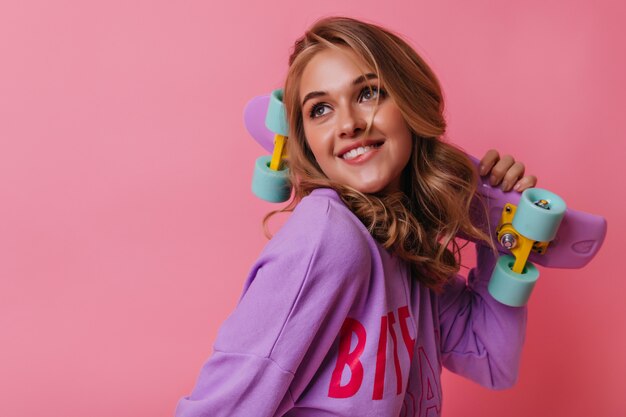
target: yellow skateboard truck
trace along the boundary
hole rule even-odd
[[[286,155],[286,145],[287,137],[279,134],[275,134],[274,141],[274,147],[269,167],[271,170],[278,171],[282,169],[282,161]]]
[[[530,239],[522,235],[514,228],[512,224],[518,206],[509,203],[504,206],[499,224],[497,228],[497,237],[502,246],[510,251],[515,258],[515,262],[511,270],[516,273],[521,274],[532,250],[541,254],[545,253],[550,242],[549,241],[541,242]],[[548,203],[546,200],[541,200],[535,203],[536,205],[540,204],[544,206]]]

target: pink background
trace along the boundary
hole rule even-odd
[[[626,205],[623,166],[626,156],[626,124],[624,114],[626,56],[623,1],[498,2],[402,1],[383,7],[381,1],[250,2],[140,1],[22,0],[2,3],[0,11],[0,416],[171,416],[178,398],[190,392],[220,325],[235,306],[249,268],[266,241],[260,230],[261,216],[274,206],[256,200],[249,191],[253,160],[265,152],[248,137],[242,123],[242,110],[247,100],[281,85],[292,41],[319,16],[342,14],[373,20],[405,35],[435,69],[446,91],[450,138],[475,156],[492,147],[517,156],[539,179],[539,184],[562,195],[571,207],[602,214],[609,220],[609,233],[601,254],[584,270],[545,270],[531,301],[529,327],[519,383],[513,391],[491,392],[446,372],[444,376],[444,416],[626,416],[626,282],[622,260]]]

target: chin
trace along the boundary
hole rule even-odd
[[[383,190],[384,189],[384,185],[378,184],[368,184],[366,185],[360,184],[356,186],[354,185],[350,185],[357,190],[362,193],[369,194],[377,193]]]

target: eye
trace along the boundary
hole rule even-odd
[[[379,97],[382,98],[386,95],[383,89],[379,89],[378,87],[374,86],[367,86],[362,89],[359,96],[359,101],[367,101],[374,100]]]
[[[324,103],[319,103],[314,105],[313,105],[309,113],[309,117],[313,119],[314,118],[320,117],[326,115],[330,109],[328,105]]]

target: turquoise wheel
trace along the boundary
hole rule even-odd
[[[253,176],[252,187],[252,191],[256,196],[265,201],[277,203],[287,201],[291,194],[291,186],[289,180],[289,170],[286,168],[276,171],[269,169],[271,156],[263,156],[256,159]]]
[[[512,221],[512,226],[522,235],[537,242],[548,242],[553,240],[566,210],[566,204],[559,196],[549,191],[538,188],[531,188],[525,190],[522,194],[519,201],[515,215]]]
[[[531,263],[527,262],[521,274],[511,271],[516,259],[511,255],[504,255],[499,257],[493,272],[488,288],[491,295],[498,301],[504,304],[514,307],[520,307],[526,304],[539,276],[539,272],[535,266]]]
[[[266,127],[272,132],[287,137],[289,129],[286,117],[286,114],[283,102],[283,89],[277,89],[271,93],[265,121]]]

